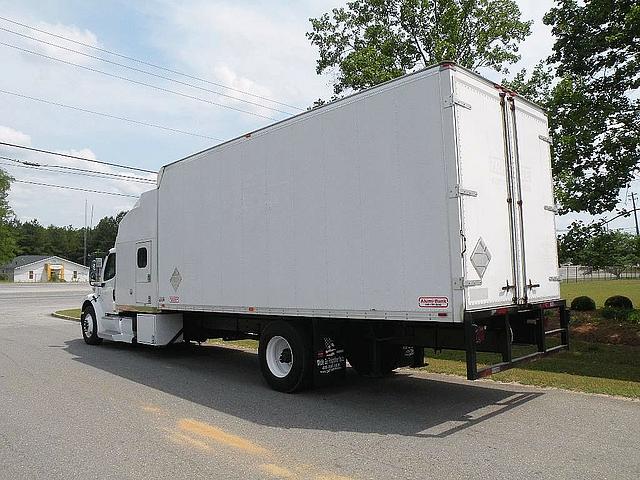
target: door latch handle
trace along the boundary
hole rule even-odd
[[[532,289],[540,287],[540,284],[533,284],[530,278],[529,280],[529,284],[527,285],[528,289],[532,290]]]
[[[515,285],[510,285],[507,279],[506,284],[506,286],[502,287],[502,290],[507,292],[512,289],[515,289]]]

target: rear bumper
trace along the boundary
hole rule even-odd
[[[532,361],[569,348],[569,312],[563,299],[549,302],[465,313],[464,330],[467,371],[467,378],[473,380],[485,377],[508,369],[523,363]],[[477,352],[489,352],[502,354],[502,362],[493,365],[478,367]],[[534,345],[537,351],[516,357],[513,356],[513,345]],[[551,335],[560,340],[550,347],[547,340]],[[557,327],[547,330],[547,325],[555,323]]]

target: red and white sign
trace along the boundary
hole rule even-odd
[[[418,300],[419,307],[424,308],[448,308],[449,304],[449,299],[445,296],[420,296]]]
[[[178,296],[170,296],[169,299],[170,303],[180,303],[180,300]]]

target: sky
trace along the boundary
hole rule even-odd
[[[253,0],[151,0],[146,2],[81,0],[16,1],[0,0],[0,17],[206,80],[200,81],[62,40],[0,19],[0,141],[19,144],[154,171],[168,163],[286,117],[331,94],[331,76],[315,73],[317,52],[304,35],[309,29],[309,19],[345,2],[338,0],[257,1]],[[95,220],[131,208],[139,194],[153,186],[142,180],[155,178],[152,174],[19,150],[0,146],[0,163],[15,179],[130,195],[117,196],[13,182],[8,200],[20,220],[37,219],[42,224],[83,226],[85,219],[85,200]],[[520,46],[521,60],[509,69],[513,73],[531,67],[550,54],[554,42],[549,28],[542,23],[542,17],[552,4],[552,0],[518,0],[524,19],[533,20],[532,35]],[[135,181],[84,175],[82,171],[63,175],[51,164],[143,178]],[[16,33],[33,37],[130,67],[123,67],[29,39]],[[124,121],[45,103],[35,98],[132,120]],[[590,219],[588,215],[570,215],[557,218],[560,232],[575,218]],[[632,229],[632,218],[624,218],[611,223],[614,228]],[[15,159],[50,166],[48,170],[26,168]],[[147,75],[139,69],[176,79],[183,84]],[[500,81],[503,75],[490,71],[481,72],[492,80]]]

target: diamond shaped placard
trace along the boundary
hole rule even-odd
[[[176,266],[170,278],[170,283],[176,293],[182,279],[181,275]]]
[[[491,260],[491,255],[487,247],[482,238],[479,239],[471,255],[471,263],[481,279],[482,279],[487,268]]]

